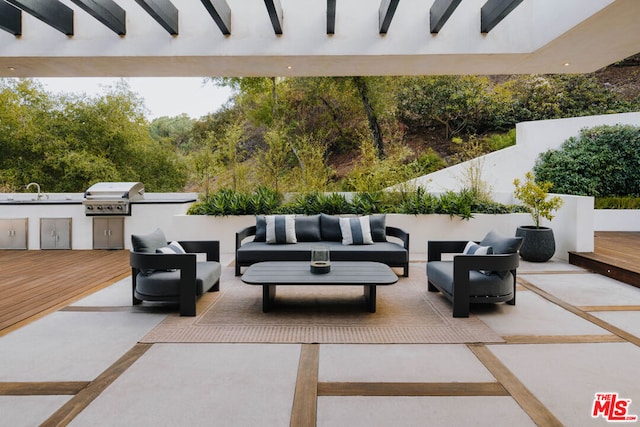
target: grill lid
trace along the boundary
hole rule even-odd
[[[101,182],[93,185],[85,191],[85,198],[96,200],[123,199],[131,201],[143,198],[144,194],[144,187],[142,183],[138,182]]]

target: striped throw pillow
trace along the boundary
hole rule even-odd
[[[370,225],[369,216],[360,216],[362,217],[344,218],[339,219],[342,236],[342,245],[362,245],[373,244]]]
[[[486,255],[493,254],[493,250],[491,246],[482,246],[470,240],[465,247],[463,253],[467,255]],[[494,271],[486,270],[479,270],[480,273],[487,275],[491,275]]]
[[[161,247],[156,250],[156,253],[173,254],[185,254],[186,252],[180,244],[176,241],[171,241],[167,246]]]
[[[266,227],[266,243],[273,244],[297,243],[295,228],[295,215],[265,215]]]

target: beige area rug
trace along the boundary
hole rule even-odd
[[[329,286],[322,287],[282,286],[277,288],[276,305],[270,313],[262,313],[262,287],[244,284],[239,278],[233,276],[233,268],[224,268],[220,292],[206,294],[198,301],[196,317],[181,317],[176,313],[169,316],[140,341],[144,343],[400,343],[452,343],[503,342],[505,341],[478,318],[472,315],[468,318],[455,319],[451,315],[452,305],[439,294],[428,293],[424,268],[411,267],[410,278],[402,278],[394,285],[377,287],[377,313],[371,313],[366,310],[362,286],[347,287]]]

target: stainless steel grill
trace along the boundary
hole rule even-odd
[[[85,207],[85,214],[88,216],[123,215],[130,215],[131,211],[130,206],[131,201],[139,200],[144,198],[144,187],[142,183],[138,182],[104,182],[95,184],[85,191],[83,203]]]

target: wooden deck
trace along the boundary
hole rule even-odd
[[[71,303],[130,275],[129,258],[129,251],[71,250],[0,250],[0,337],[25,324]]]
[[[572,264],[640,288],[640,232],[596,232],[594,242],[594,252],[569,252],[569,262]]]

